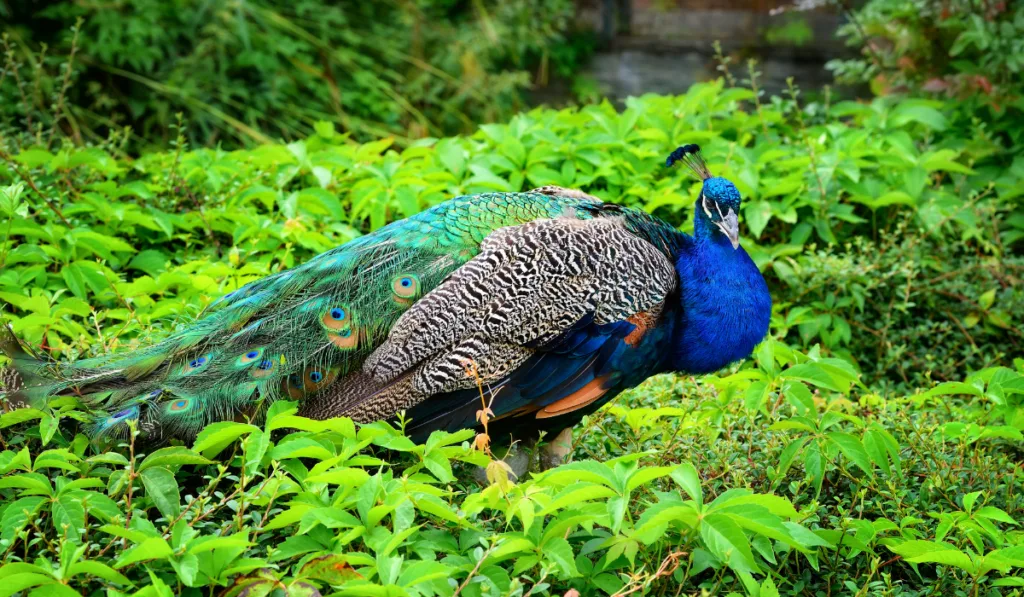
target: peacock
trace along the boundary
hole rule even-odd
[[[345,415],[360,423],[392,419],[405,410],[406,433],[421,440],[433,431],[477,427],[482,393],[490,408],[489,434],[524,441],[541,433],[564,438],[575,424],[623,391],[658,373],[708,374],[748,356],[768,331],[772,303],[764,277],[739,243],[738,216],[742,196],[729,180],[711,175],[696,144],[673,150],[665,165],[684,164],[703,183],[695,207],[692,237],[643,211],[607,203],[580,191],[551,186],[520,193],[489,193],[458,197],[318,255],[302,265],[265,277],[217,299],[191,326],[141,350],[69,362],[38,360],[5,329],[0,346],[13,360],[4,394],[9,406],[40,405],[53,396],[76,395],[98,413],[90,432],[96,438],[125,438],[131,421],[149,440],[190,439],[211,422],[236,419],[258,420],[273,400],[297,400],[300,414],[317,420]]]

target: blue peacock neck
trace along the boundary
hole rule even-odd
[[[771,311],[771,299],[764,278],[742,246],[734,249],[730,241],[701,213],[697,213],[694,222],[694,235],[679,251],[676,261],[676,269],[680,280],[679,308],[674,327],[671,369],[690,374],[700,374],[713,372],[747,356],[767,333]]]

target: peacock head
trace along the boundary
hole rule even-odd
[[[673,151],[666,160],[666,166],[671,166],[678,162],[684,163],[694,175],[702,181],[702,187],[696,211],[696,218],[700,219],[706,230],[725,235],[736,250],[739,246],[739,237],[738,216],[741,200],[740,194],[733,183],[723,178],[712,176],[701,155],[699,146],[694,143],[680,147]]]

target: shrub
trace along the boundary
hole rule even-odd
[[[877,93],[912,91],[956,97],[979,109],[985,106],[999,112],[1018,102],[1022,91],[1021,74],[1024,69],[1024,8],[1017,2],[962,0],[931,2],[927,0],[870,0],[861,7],[838,32],[862,51],[858,59],[833,61],[830,66],[840,80],[848,82],[870,82]]]
[[[230,421],[207,426],[191,447],[177,445],[144,452],[132,444],[119,451],[99,451],[65,422],[82,414],[69,399],[41,411],[23,408],[0,417],[5,437],[0,459],[0,545],[7,590],[53,595],[129,591],[136,595],[264,594],[313,595],[331,585],[343,595],[554,595],[573,589],[589,594],[660,594],[673,590],[738,590],[761,596],[844,589],[908,595],[928,585],[946,595],[967,588],[1017,586],[1024,556],[1015,520],[1024,510],[1013,455],[1024,419],[1024,361],[1017,372],[997,367],[911,397],[885,400],[864,392],[855,408],[857,375],[844,361],[803,354],[770,340],[759,348],[756,367],[698,385],[664,375],[585,421],[576,441],[579,460],[514,484],[500,482],[483,489],[461,481],[465,464],[487,462],[469,443],[474,432],[437,433],[418,446],[385,422],[355,427],[348,418],[320,422],[297,417],[293,403],[275,402],[262,426]],[[949,398],[963,394],[988,398],[996,408]]]
[[[106,138],[108,129],[133,128],[132,148],[154,143],[163,148],[174,138],[173,113],[183,111],[188,115],[187,138],[202,144],[246,145],[274,138],[296,139],[309,135],[316,121],[330,120],[340,129],[364,140],[392,134],[415,139],[472,130],[476,123],[504,119],[522,107],[521,92],[532,84],[532,67],[553,62],[556,69],[579,59],[574,53],[551,49],[563,41],[573,6],[565,0],[457,3],[445,0],[410,3],[394,1],[325,3],[321,0],[225,2],[131,0],[114,5],[71,2],[13,3],[0,31],[8,32],[6,61],[0,81],[0,122],[10,121],[7,133],[28,128],[53,115],[53,98],[60,95],[67,117],[62,124],[77,141]],[[67,68],[58,57],[74,55]],[[73,77],[69,88],[65,76]]]

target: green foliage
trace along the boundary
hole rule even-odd
[[[132,146],[155,143],[163,147],[176,134],[167,127],[176,111],[188,114],[188,138],[203,144],[245,145],[275,137],[294,139],[311,134],[316,121],[329,120],[344,132],[366,139],[395,133],[412,139],[472,130],[476,123],[503,119],[522,107],[521,92],[532,84],[530,69],[539,64],[564,72],[579,60],[586,47],[562,44],[573,6],[567,1],[518,0],[513,2],[390,1],[325,3],[321,0],[226,2],[132,0],[111,5],[71,2],[13,3],[0,31],[8,33],[6,60],[0,75],[0,133],[29,129],[59,118],[76,141],[106,138],[107,131],[129,126],[140,136],[132,138]],[[72,62],[50,57],[77,54]],[[54,111],[58,94],[62,116]]]
[[[932,2],[928,0],[871,0],[853,14],[851,22],[841,28],[839,34],[847,38],[849,44],[862,48],[859,59],[834,61],[829,65],[839,79],[849,82],[871,82],[877,92],[909,90],[956,96],[979,107],[987,105],[998,111],[1013,103],[1020,107],[1021,74],[1024,69],[1024,7],[1018,2],[989,2],[981,0],[955,0],[944,2]]]
[[[343,595],[559,594],[573,587],[585,594],[659,594],[676,589],[795,595],[827,589],[890,595],[924,595],[915,586],[952,594],[970,587],[1018,586],[1024,555],[1017,522],[1024,511],[1019,468],[1012,465],[1024,425],[1024,366],[983,370],[965,381],[890,400],[859,390],[858,375],[843,361],[802,353],[770,339],[758,349],[755,367],[711,378],[701,384],[663,375],[586,420],[575,436],[578,460],[512,485],[472,486],[465,466],[486,464],[487,457],[471,448],[472,431],[434,434],[420,446],[386,423],[356,426],[349,420],[312,421],[295,415],[294,403],[275,402],[262,427],[229,421],[207,427],[191,446],[104,451],[21,410],[1,416],[5,448],[0,454],[0,536],[7,595],[18,590],[121,594],[266,594],[276,586],[291,595],[313,595],[332,586]],[[978,427],[1004,430],[972,441],[947,429],[942,420],[970,421]]]

